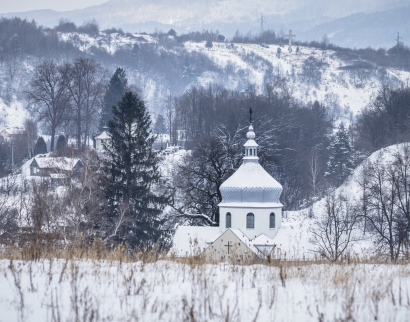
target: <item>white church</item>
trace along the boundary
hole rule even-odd
[[[219,205],[220,215],[219,227],[185,226],[178,226],[174,235],[172,253],[177,256],[204,256],[208,261],[217,262],[222,261],[245,262],[266,259],[272,252],[277,244],[275,237],[280,229],[282,221],[282,205],[279,199],[284,188],[259,164],[258,151],[258,145],[255,141],[255,134],[251,120],[245,145],[245,152],[242,164],[221,186],[222,201]]]

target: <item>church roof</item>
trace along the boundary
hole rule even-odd
[[[220,189],[222,196],[222,201],[218,206],[239,206],[244,203],[250,203],[267,206],[268,203],[272,206],[282,206],[279,200],[281,194],[283,190],[282,186],[259,164],[259,159],[256,154],[257,145],[254,139],[256,137],[251,123],[247,135],[248,141],[244,144],[246,151],[242,164],[231,177],[230,177],[221,185]]]
[[[103,131],[101,134],[94,138],[97,140],[97,139],[104,140],[111,139],[111,138],[110,134],[106,131]]]

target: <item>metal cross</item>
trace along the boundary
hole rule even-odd
[[[251,106],[249,111],[250,117],[250,122],[252,125],[252,116],[253,112]]]
[[[232,245],[230,245],[230,241],[228,241],[228,244],[223,246],[228,247],[228,255],[229,253],[229,248],[234,246]]]
[[[292,34],[292,30],[289,30],[289,36],[288,34],[289,40],[289,52],[292,52],[292,37],[296,37],[297,36]]]

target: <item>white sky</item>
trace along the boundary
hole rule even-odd
[[[47,9],[51,9],[59,11],[63,11],[70,10],[79,9],[108,2],[108,0],[0,0],[0,13],[17,12],[22,12],[32,10]]]

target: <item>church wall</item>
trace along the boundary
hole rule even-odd
[[[259,261],[259,259],[253,251],[241,240],[230,230],[228,229],[212,243],[209,247],[205,249],[201,256],[205,257],[205,260],[214,263],[224,261],[237,264],[245,264],[254,263],[255,261]],[[229,244],[229,253],[228,250],[228,246]]]
[[[231,229],[239,229],[250,239],[257,237],[262,233],[271,238],[273,238],[277,233],[281,226],[282,220],[282,208],[248,208],[247,209],[245,205],[244,208],[226,207],[220,206],[220,231],[222,232],[226,230],[226,213],[229,212],[231,213]],[[255,217],[255,224],[254,229],[246,229],[246,218],[248,213],[253,213]],[[271,212],[275,212],[275,229],[269,229],[269,217]]]

